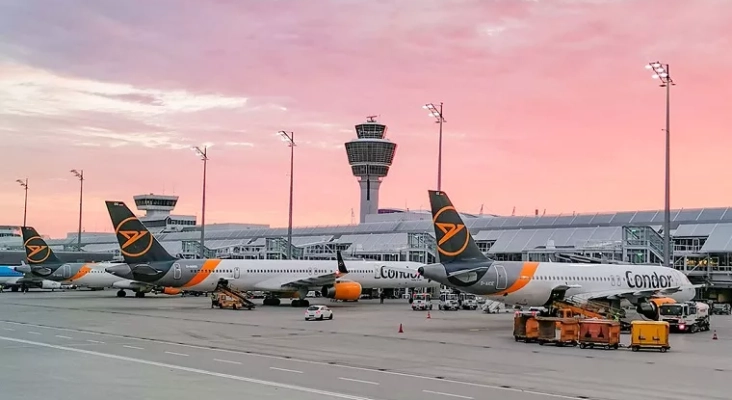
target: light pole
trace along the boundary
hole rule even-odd
[[[83,198],[83,189],[84,175],[83,170],[77,171],[75,168],[69,171],[80,180],[80,188],[79,211],[78,231],[77,242],[77,250],[81,252],[81,244],[82,222]]]
[[[24,210],[23,223],[23,227],[27,226],[26,225],[27,210],[28,190],[28,178],[25,178],[25,180],[17,179],[16,182],[20,184],[20,186],[24,188],[25,193],[24,200]]]
[[[288,220],[287,253],[287,258],[292,260],[292,236],[293,214],[293,206],[294,172],[294,148],[296,144],[294,140],[294,132],[280,131],[278,133],[284,142],[286,142],[290,148],[290,176],[289,199],[289,216]]]
[[[432,103],[428,103],[423,106],[423,108],[429,111],[429,115],[436,118],[439,125],[439,134],[438,157],[437,191],[441,191],[442,160],[442,145],[443,129],[443,125],[446,121],[443,115],[443,104],[444,103],[440,102],[439,109]]]
[[[663,227],[664,233],[664,262],[667,267],[673,268],[670,233],[670,87],[675,85],[670,75],[669,65],[656,61],[647,64],[645,68],[653,71],[652,79],[659,79],[661,82],[660,87],[665,87],[666,95],[666,125],[665,129],[666,137],[665,160],[665,192],[664,223]]]
[[[195,146],[192,148],[203,162],[203,174],[202,197],[202,215],[201,222],[200,253],[201,259],[205,259],[205,222],[206,200],[206,182],[207,162],[209,158],[207,156],[207,146],[204,146],[202,150],[199,146]]]

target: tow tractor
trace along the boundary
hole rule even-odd
[[[472,294],[462,293],[459,296],[461,308],[468,310],[476,310],[478,307],[478,302],[476,296]]]
[[[440,302],[438,308],[441,310],[452,310],[457,311],[460,307],[457,294],[447,293],[440,293]]]
[[[247,300],[246,294],[229,287],[228,282],[224,279],[220,279],[212,295],[212,303],[211,308],[217,307],[222,308],[231,308],[235,310],[243,308],[250,310],[254,308],[255,304],[248,299]]]
[[[431,295],[428,293],[415,293],[412,298],[412,302],[411,306],[414,311],[419,310],[432,310]]]
[[[659,320],[668,322],[670,326],[671,331],[694,333],[700,331],[706,331],[710,330],[709,304],[697,302],[685,302],[674,304],[664,304],[659,307]]]

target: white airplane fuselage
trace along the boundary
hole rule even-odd
[[[695,295],[696,289],[683,273],[674,269],[658,266],[603,264],[589,264],[534,262],[508,262],[494,261],[486,271],[470,272],[448,278],[448,273],[458,270],[448,264],[447,270],[443,264],[434,264],[423,267],[424,276],[460,290],[509,304],[536,306],[546,305],[556,288],[566,288],[565,297],[580,295],[625,292],[629,294],[678,287],[678,291],[665,295],[679,302],[691,300]]]

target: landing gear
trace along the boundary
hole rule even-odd
[[[14,286],[11,288],[11,292],[17,292],[19,291],[19,287],[18,286]]]
[[[135,292],[135,297],[138,298],[143,298],[145,297],[145,293],[143,292]]]
[[[281,302],[279,298],[273,297],[266,297],[263,301],[263,305],[272,306],[279,306]]]
[[[309,301],[305,299],[293,299],[291,305],[293,307],[309,307]]]
[[[126,295],[126,291],[121,289],[116,293],[117,298],[118,297],[125,297]]]

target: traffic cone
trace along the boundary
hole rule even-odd
[[[403,333],[403,327],[401,323],[400,322],[399,329],[398,333]]]
[[[718,340],[717,334],[715,329],[713,332],[713,338],[711,339],[715,340]]]
[[[427,316],[426,318],[428,319],[431,319],[431,314],[429,310],[428,309]]]

